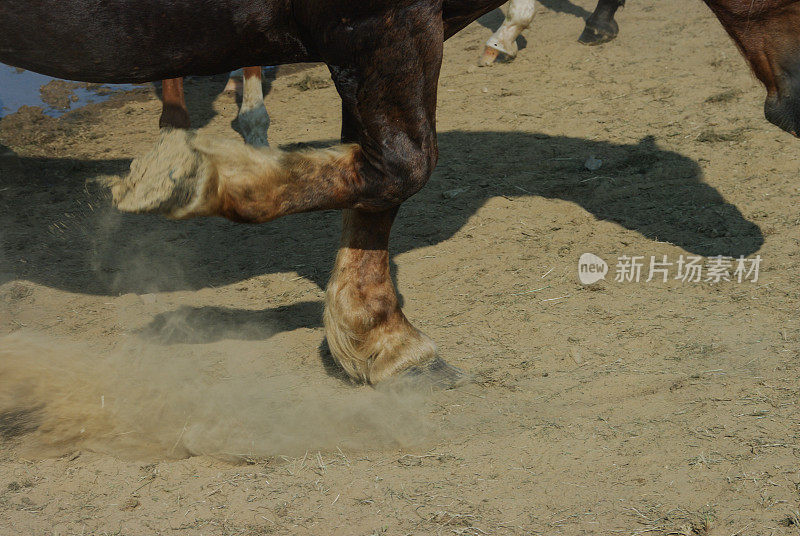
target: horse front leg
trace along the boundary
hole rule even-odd
[[[619,30],[618,23],[613,19],[617,10],[625,5],[625,0],[599,0],[595,10],[586,22],[585,28],[577,41],[583,44],[591,46],[602,44],[612,40],[617,37]]]
[[[508,5],[506,17],[500,28],[488,39],[483,53],[478,63],[479,66],[488,66],[494,63],[501,53],[511,59],[515,58],[518,51],[516,40],[522,32],[530,26],[535,14],[535,0],[511,0]]]
[[[407,376],[441,387],[453,387],[466,379],[465,375],[438,357],[436,347],[432,340],[412,325],[403,313],[390,275],[388,245],[390,231],[397,209],[376,212],[346,209],[343,213],[343,227],[341,243],[326,294],[324,321],[328,345],[334,358],[351,377],[374,384],[393,377],[402,372]]]
[[[438,80],[442,60],[443,24],[440,13],[430,14],[422,10],[393,14],[383,20],[403,20],[407,27],[390,24],[383,29],[365,25],[358,29],[360,35],[372,37],[360,41],[360,48],[344,50],[331,45],[331,74],[342,100],[342,143],[358,143],[370,165],[371,182],[415,192],[427,182],[438,158],[435,118]],[[373,384],[402,375],[418,383],[447,388],[454,387],[468,380],[469,376],[439,358],[434,342],[414,326],[403,313],[389,269],[389,236],[400,202],[384,209],[353,209],[344,211],[340,247],[326,293],[324,320],[328,345],[334,358],[351,377]]]
[[[186,129],[190,128],[190,120],[184,96],[183,78],[175,78],[162,80],[162,112],[159,121],[159,128],[171,128]]]

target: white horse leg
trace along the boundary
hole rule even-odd
[[[501,26],[488,40],[483,54],[479,61],[479,65],[484,66],[492,65],[501,52],[511,58],[515,57],[518,51],[516,39],[532,22],[535,12],[535,0],[511,0],[508,4],[506,18]]]
[[[270,119],[264,104],[264,98],[262,86],[261,66],[257,67],[246,67],[243,71],[243,91],[242,102],[238,117],[239,128],[245,141],[249,144],[255,146],[268,146],[267,135]]]

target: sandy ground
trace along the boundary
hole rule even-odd
[[[646,534],[778,535],[800,533],[799,413],[800,186],[797,141],[768,124],[762,116],[763,91],[702,2],[637,0],[619,14],[620,39],[600,48],[584,48],[575,42],[593,0],[551,1],[540,11],[517,61],[485,69],[473,68],[489,29],[474,24],[446,44],[439,108],[441,162],[427,187],[404,205],[393,235],[393,266],[408,316],[437,342],[445,359],[478,375],[477,385],[429,395],[387,392],[345,382],[326,352],[321,324],[322,298],[340,228],[338,213],[305,214],[254,227],[213,220],[182,222],[118,214],[94,178],[121,172],[155,140],[160,101],[147,89],[53,119],[25,109],[0,121],[0,465],[0,534],[51,535],[367,535]],[[273,144],[332,143],[339,131],[339,101],[322,66],[272,80],[267,98]],[[721,255],[762,257],[758,282],[615,282],[618,256]],[[234,137],[235,96],[219,93],[225,79],[188,84],[194,123],[207,131]],[[608,279],[588,288],[577,282],[577,258],[590,251],[612,264]],[[585,169],[589,157],[603,161],[599,170]]]

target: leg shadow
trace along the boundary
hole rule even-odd
[[[321,327],[322,304],[318,302],[301,302],[288,306],[263,310],[249,310],[218,307],[181,307],[176,310],[156,315],[152,321],[137,333],[140,337],[165,345],[178,344],[202,344],[215,342],[226,339],[247,340],[265,340],[280,332],[290,331],[303,327]]]
[[[122,214],[111,207],[108,191],[91,181],[97,176],[126,173],[130,160],[92,160],[24,157],[0,158],[0,284],[19,278],[66,291],[106,295],[183,290],[225,285],[269,273],[294,273],[325,287],[339,240],[341,215],[335,211],[293,215],[262,225],[242,225],[215,218],[174,222],[156,216]],[[397,254],[436,244],[453,236],[492,197],[538,196],[574,202],[599,219],[611,221],[654,240],[666,241],[697,255],[749,255],[758,251],[764,240],[762,232],[718,191],[704,182],[699,164],[684,156],[661,148],[649,136],[632,145],[523,132],[449,132],[439,134],[441,161],[428,186],[404,204],[393,230],[391,252]],[[589,155],[604,161],[601,169],[593,173],[583,166]]]

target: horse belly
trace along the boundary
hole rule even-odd
[[[0,0],[0,62],[61,78],[92,82],[120,83],[149,81],[192,74],[215,74],[245,65],[303,60],[306,54],[301,43],[293,37],[285,6],[286,0],[41,0]]]

